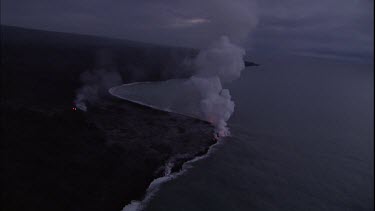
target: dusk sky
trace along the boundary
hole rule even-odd
[[[222,35],[227,35],[235,42],[239,43],[247,49],[254,49],[268,51],[287,51],[303,54],[342,58],[356,58],[372,60],[373,50],[373,0],[319,0],[313,1],[301,0],[278,1],[274,0],[250,1],[238,0],[213,0],[201,1],[197,0],[187,1],[178,0],[174,1],[159,0],[149,1],[129,1],[75,0],[60,1],[54,0],[1,0],[1,24],[47,30],[88,34],[142,41],[162,44],[195,47],[203,47],[212,40]]]

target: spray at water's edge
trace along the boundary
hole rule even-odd
[[[222,138],[218,138],[216,143],[210,146],[206,154],[199,156],[195,157],[192,159],[188,161],[183,164],[181,170],[178,172],[172,173],[171,170],[173,167],[173,161],[169,161],[165,166],[164,175],[161,177],[154,179],[150,184],[147,190],[146,189],[146,194],[144,198],[140,201],[133,200],[129,204],[124,207],[122,211],[140,211],[144,209],[159,189],[161,185],[182,175],[187,172],[190,168],[193,168],[192,164],[209,156],[215,149],[220,143],[221,145],[223,140]]]

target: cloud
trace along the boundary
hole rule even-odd
[[[373,2],[368,0],[330,0],[300,1],[294,0],[284,1],[264,0],[259,3],[260,12],[259,23],[254,35],[253,47],[257,49],[270,49],[297,53],[310,54],[334,57],[344,59],[352,58],[370,60],[373,54]]]
[[[41,29],[99,35],[172,45],[195,47],[205,47],[211,40],[217,39],[224,34],[236,43],[240,43],[247,39],[250,31],[257,24],[255,0],[195,0],[185,1],[181,0],[169,1],[162,0],[144,1],[131,0],[127,1],[79,0],[67,0],[63,2],[55,0],[36,0],[32,2],[25,0],[14,1],[10,0],[3,0],[1,10],[2,23]]]
[[[192,27],[196,25],[207,23],[211,22],[210,21],[210,20],[203,18],[196,18],[184,19],[180,19],[176,18],[175,21],[176,22],[167,26],[168,27]]]
[[[52,0],[1,0],[1,23],[50,30],[90,34],[180,46],[199,47],[204,48],[212,40],[224,35],[228,36],[234,43],[243,45],[247,49],[253,48],[259,50],[270,51],[279,50],[296,52],[307,51],[314,52],[318,49],[345,57],[352,55],[369,58],[373,56],[373,0],[289,0],[285,1],[271,0],[192,0],[188,1],[178,0],[171,1],[163,0],[146,0],[142,1],[130,0],[125,1],[111,0],[68,0],[64,1]],[[249,32],[253,32],[254,36],[248,36]]]

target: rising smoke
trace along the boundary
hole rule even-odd
[[[234,110],[234,103],[231,98],[230,91],[222,86],[239,78],[244,67],[244,60],[245,50],[239,46],[248,42],[248,35],[257,23],[256,0],[208,0],[203,2],[199,0],[186,1],[178,0],[165,4],[163,0],[147,2],[148,14],[153,18],[145,20],[138,20],[140,26],[148,26],[143,28],[153,28],[147,36],[161,43],[170,41],[173,45],[173,40],[178,40],[177,44],[185,43],[193,47],[202,49],[196,57],[188,62],[194,71],[194,75],[187,79],[175,79],[161,82],[128,84],[111,88],[108,92],[118,97],[161,109],[193,116],[210,122],[215,125],[220,135],[228,135],[227,122]],[[85,109],[87,103],[95,102],[100,94],[99,90],[109,86],[106,79],[108,71],[103,73],[97,72],[83,79],[84,85],[78,93],[76,101],[78,107]],[[120,83],[120,81],[112,80],[118,78],[110,72],[111,84]],[[85,80],[92,77],[98,79],[92,80]],[[155,22],[158,23],[159,28],[155,28]],[[168,36],[167,40],[160,38]]]
[[[175,112],[202,119],[210,122],[215,125],[220,136],[224,136],[229,134],[226,122],[230,117],[234,110],[234,103],[231,99],[230,92],[222,87],[222,82],[230,82],[238,78],[244,68],[244,63],[243,58],[245,51],[241,48],[231,43],[228,37],[223,36],[219,40],[214,42],[208,49],[200,51],[196,58],[191,62],[197,72],[191,77],[187,79],[175,79],[159,82],[150,82],[127,84],[120,86],[111,88],[109,91],[112,95],[135,102],[163,110]]]
[[[108,92],[107,90],[112,87],[117,85],[122,84],[122,80],[120,74],[115,71],[104,69],[96,69],[82,73],[80,78],[83,86],[77,90],[76,100],[74,100],[76,107],[84,111],[87,111],[87,104],[94,104],[99,101],[101,97],[105,96]]]
[[[197,71],[195,77],[190,78],[201,93],[202,99],[200,100],[201,118],[210,122],[215,125],[218,131],[221,136],[228,135],[229,133],[226,122],[230,117],[234,110],[234,103],[231,99],[230,93],[228,89],[222,89],[222,82],[230,82],[240,77],[241,71],[245,68],[243,58],[245,54],[245,50],[231,43],[228,37],[222,36],[219,40],[215,42],[207,49],[200,52],[194,62]]]
[[[82,86],[78,89],[74,103],[77,108],[83,111],[87,111],[87,104],[96,104],[100,99],[108,94],[108,89],[114,86],[119,85],[123,83],[121,76],[117,70],[114,64],[112,53],[108,51],[104,50],[100,50],[96,52],[96,63],[97,68],[83,72],[80,76],[80,81],[82,82]]]
[[[206,49],[201,51],[200,52],[194,61],[194,64],[196,68],[196,75],[200,77],[209,77],[216,76],[220,78],[221,82],[230,82],[240,77],[240,73],[244,68],[244,62],[243,58],[245,54],[245,50],[236,45],[232,44],[227,36],[223,36]]]

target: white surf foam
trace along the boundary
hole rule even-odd
[[[210,147],[206,154],[199,156],[195,157],[192,159],[188,161],[183,164],[181,169],[179,172],[171,173],[171,170],[174,164],[170,161],[166,164],[164,174],[164,176],[157,178],[151,182],[148,188],[144,197],[141,201],[134,200],[130,203],[124,207],[122,211],[142,211],[153,197],[160,187],[163,184],[184,174],[188,169],[193,168],[192,164],[198,161],[208,157],[215,149],[215,147],[219,145],[223,142],[223,138],[219,138],[216,143],[211,146]]]

